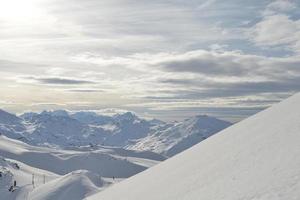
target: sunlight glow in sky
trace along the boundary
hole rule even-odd
[[[77,0],[0,0],[0,108],[13,112],[36,111],[47,109],[98,110],[110,108],[135,111],[141,116],[158,118],[166,120],[180,119],[197,114],[207,114],[235,121],[250,115],[300,90],[300,2],[295,0],[255,0],[251,1],[233,0],[226,1],[214,0],[165,0],[141,1],[127,0],[91,0],[87,1]]]

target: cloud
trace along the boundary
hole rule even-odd
[[[71,78],[53,77],[35,77],[31,76],[33,77],[22,77],[28,80],[32,80],[42,84],[57,85],[75,85],[88,84],[92,84],[96,83],[94,81],[84,80],[75,79]]]
[[[286,13],[291,11],[297,8],[296,3],[291,0],[276,0],[267,5],[266,9],[264,10],[263,15],[272,15],[280,12],[282,13]]]
[[[275,15],[267,16],[263,18],[263,20],[258,23],[252,28],[251,33],[253,41],[258,45],[265,46],[269,46],[288,45],[292,47],[294,43],[299,41],[300,39],[300,20],[292,20],[289,16],[281,14],[277,14]]]
[[[107,92],[105,90],[93,89],[71,89],[66,91],[70,92],[83,93],[102,93]]]
[[[225,112],[212,108],[229,106],[233,108],[243,104],[243,113],[248,113],[246,107],[264,107],[299,90],[300,65],[299,6],[298,1],[280,0],[227,1],[207,0],[180,1],[146,0],[135,1],[129,0],[92,0],[88,1],[76,0],[49,0],[35,1],[28,3],[35,7],[34,13],[26,11],[28,17],[16,18],[1,18],[0,31],[0,85],[3,101],[14,99],[27,105],[34,100],[42,103],[52,101],[74,109],[92,109],[110,107],[124,108],[124,105],[144,105],[145,107],[130,107],[130,109],[166,116],[162,110],[167,111],[170,116],[206,111],[203,107],[211,107],[210,113],[222,112],[231,115],[229,109]],[[49,104],[35,109],[54,106]],[[37,13],[33,20],[28,16]],[[176,104],[181,111],[171,112],[176,109]],[[146,106],[151,104],[151,110]],[[87,103],[80,103],[83,99]],[[167,104],[172,104],[167,109]]]
[[[85,61],[101,64],[106,63],[118,63],[123,67],[134,70],[137,66],[141,73],[134,78],[130,77],[123,82],[119,82],[120,85],[131,88],[130,93],[126,97],[137,98],[144,98],[156,100],[173,99],[184,99],[188,100],[197,98],[202,99],[220,97],[238,97],[250,95],[261,95],[267,93],[286,93],[290,94],[300,89],[300,71],[299,67],[300,62],[300,58],[296,56],[284,57],[270,57],[259,55],[247,54],[239,51],[213,50],[195,50],[182,53],[137,54],[121,58],[120,57],[105,59],[94,57]]]
[[[300,19],[294,11],[298,9],[299,5],[296,1],[282,0],[279,0],[269,3],[262,13],[261,19],[252,27],[246,31],[250,38],[257,46],[266,47],[278,47],[289,50],[296,53],[300,51],[299,45],[300,41]]]
[[[98,110],[92,109],[85,109],[69,111],[67,111],[71,113],[82,112],[92,112],[98,114],[98,115],[111,116],[118,114],[123,114],[128,112],[132,112],[130,111],[125,109],[117,108],[107,108],[103,109],[96,109]]]
[[[206,51],[200,50],[198,51],[194,51],[188,52],[184,54],[172,56],[157,63],[160,66],[164,69],[168,71],[183,72],[188,72],[204,74],[210,75],[225,76],[236,76],[245,75],[252,72],[250,71],[256,67],[259,57],[250,55],[244,55],[238,52],[223,52],[219,53],[212,51]]]

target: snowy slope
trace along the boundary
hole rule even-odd
[[[73,171],[83,169],[88,170],[94,173],[101,174],[102,177],[111,177],[127,178],[140,172],[156,164],[165,159],[161,156],[150,152],[139,153],[134,151],[124,150],[116,148],[99,148],[95,150],[78,151],[76,150],[57,150],[44,147],[35,147],[16,140],[10,139],[4,136],[0,136],[0,156],[20,161],[31,166],[53,172],[57,174],[64,175]]]
[[[58,150],[45,147],[38,147],[29,145],[20,141],[8,138],[2,135],[0,138],[0,171],[3,175],[0,179],[0,194],[3,194],[0,199],[9,200],[21,199],[40,200],[61,200],[66,199],[79,200],[92,194],[98,192],[115,183],[136,174],[165,160],[163,156],[150,152],[139,152],[127,150],[119,148],[94,146],[73,147],[68,150]],[[9,192],[8,189],[12,185],[14,180],[18,181],[14,192]],[[32,176],[34,173],[35,187],[32,186]],[[18,169],[15,164],[21,167]]]
[[[185,150],[200,142],[214,134],[226,128],[231,125],[231,123],[211,117],[204,115],[199,115],[174,124],[167,124],[158,128],[154,133],[146,137],[141,139],[135,144],[126,146],[130,149],[145,151],[151,151],[168,156],[172,156]]]
[[[87,199],[91,200],[114,200],[118,199],[127,200],[198,200],[198,199],[209,200],[300,200],[300,194],[300,94],[298,94],[272,107],[226,129],[184,152],[146,171],[124,181],[98,194]]]
[[[38,186],[43,184],[43,176],[47,182],[55,179],[59,177],[59,176],[55,174],[48,171],[38,169],[27,165],[18,161],[13,160],[0,157],[0,171],[2,175],[0,178],[0,195],[1,193],[0,199],[8,200],[23,199],[27,199],[28,194],[33,188],[31,184],[32,182],[32,174],[35,174],[35,185]],[[18,186],[14,188],[15,190],[13,193],[8,191],[8,190],[15,180]]]
[[[100,191],[112,184],[112,182],[99,176],[99,174],[92,173],[86,170],[80,170],[72,172],[63,176],[56,175],[48,171],[38,169],[17,161],[0,157],[0,170],[1,174],[0,181],[0,199],[7,200],[22,200],[26,199],[35,200],[63,200],[65,199],[80,200],[87,196]],[[15,180],[17,184],[12,193],[8,190],[14,183]],[[32,184],[32,179],[34,176],[34,187]]]
[[[29,194],[29,200],[65,200],[69,199],[76,200],[80,200],[96,192],[101,188],[105,187],[105,181],[103,181],[99,175],[91,173],[85,170],[78,170],[80,171],[75,171],[54,180],[35,189]]]

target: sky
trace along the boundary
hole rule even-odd
[[[156,0],[63,0],[0,0],[0,108],[16,113],[57,109],[80,110],[94,110],[98,112],[116,112],[128,110],[133,111],[142,116],[150,118],[154,117],[168,121],[181,119],[198,114],[206,114],[233,121],[238,121],[263,109],[295,93],[300,90],[300,0],[294,0]]]

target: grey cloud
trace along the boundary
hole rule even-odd
[[[180,79],[171,78],[167,79],[161,79],[158,81],[164,84],[168,84],[183,85],[192,85],[190,84],[200,83],[196,80],[188,79]]]
[[[187,72],[203,74],[209,75],[224,76],[238,76],[251,74],[255,74],[261,67],[259,63],[263,58],[258,56],[250,55],[246,55],[236,52],[219,52],[221,53],[206,51],[193,51],[182,55],[172,56],[166,59],[157,62],[156,64],[164,70],[172,72]]]
[[[51,77],[44,77],[46,78],[40,77],[26,77],[26,79],[33,80],[38,82],[42,84],[59,85],[74,85],[89,84],[93,84],[96,82],[92,81],[86,80],[73,79],[69,78]]]
[[[168,83],[172,84],[183,85],[187,88],[190,86],[195,89],[177,90],[173,90],[165,91],[160,95],[152,96],[148,96],[145,98],[154,100],[173,99],[205,99],[227,97],[239,97],[253,95],[260,95],[270,93],[276,94],[285,93],[291,94],[300,91],[300,77],[295,77],[282,80],[278,80],[262,81],[258,82],[252,81],[231,83],[221,82],[203,82],[205,81],[179,79],[171,80],[164,80],[163,83]],[[198,85],[198,89],[194,87]]]
[[[70,92],[83,93],[102,93],[107,92],[105,90],[93,89],[71,89],[66,91]]]
[[[162,63],[162,66],[169,71],[190,72],[200,73],[212,75],[212,74],[229,75],[236,75],[243,74],[243,72],[239,66],[238,68],[236,63],[231,63],[233,62],[227,63],[221,63],[218,61],[211,60],[207,59],[208,60],[196,59],[190,59],[192,60],[173,61]],[[225,64],[228,64],[227,68],[226,68]]]

